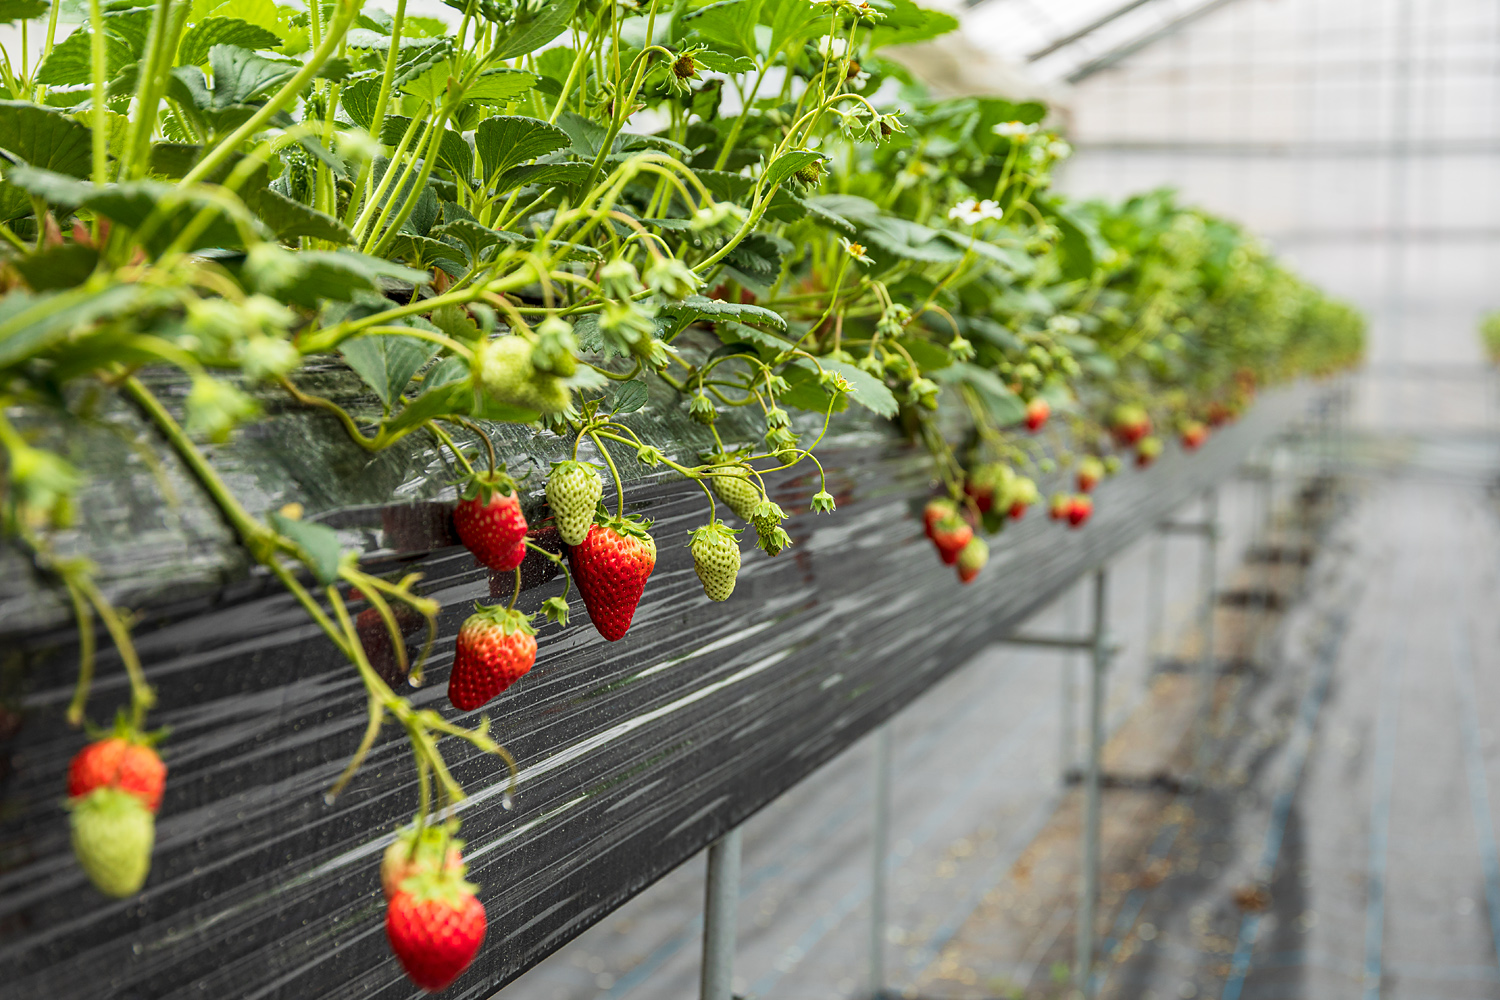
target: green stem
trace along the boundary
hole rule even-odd
[[[591,429],[587,433],[604,458],[611,472],[617,491],[617,517],[624,519],[624,492],[623,485],[620,475],[613,459],[595,431]]]
[[[90,43],[91,68],[92,134],[92,157],[91,180],[96,187],[105,184],[107,169],[108,131],[107,110],[105,106],[106,51],[104,23],[100,0],[89,0],[90,21],[92,25]],[[53,14],[59,3],[53,2]],[[42,222],[38,219],[39,228]]]

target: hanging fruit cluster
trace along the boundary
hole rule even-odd
[[[291,406],[337,425],[361,455],[428,438],[460,482],[453,526],[480,564],[515,583],[468,616],[456,638],[448,701],[462,714],[483,710],[533,667],[539,620],[516,607],[527,561],[567,576],[538,614],[566,627],[573,584],[600,636],[625,640],[658,555],[650,524],[628,511],[622,460],[697,484],[707,510],[686,544],[708,601],[729,601],[753,547],[773,558],[793,544],[767,480],[807,463],[819,477],[810,512],[835,510],[816,449],[850,404],[890,421],[930,454],[943,490],[921,515],[927,535],[964,584],[984,571],[992,534],[1042,500],[1040,484],[1065,476],[1047,511],[1077,529],[1093,514],[1092,488],[1129,458],[1148,467],[1174,436],[1190,451],[1249,405],[1258,386],[1337,371],[1359,357],[1363,320],[1296,277],[1239,228],[1156,192],[1115,204],[1073,202],[1050,188],[1052,167],[1072,154],[1039,105],[990,98],[932,99],[880,48],[940,36],[957,22],[906,0],[684,0],[450,0],[452,22],[341,0],[302,8],[257,0],[68,5],[26,0],[2,12],[41,53],[5,52],[0,115],[0,443],[4,537],[67,597],[80,626],[78,682],[67,721],[84,725],[100,625],[130,677],[130,705],[114,731],[81,751],[68,796],[78,860],[103,892],[129,896],[146,880],[164,774],[145,723],[155,700],[123,614],[108,601],[73,529],[89,456],[71,444],[107,400],[128,406],[193,476],[250,557],[285,588],[365,684],[370,723],[329,797],[347,788],[389,721],[409,740],[421,801],[383,866],[391,947],[415,983],[441,990],[473,960],[484,934],[484,910],[465,875],[453,808],[465,797],[441,750],[456,739],[515,766],[482,717],[467,728],[397,693],[421,682],[441,611],[417,578],[369,574],[335,531],[293,503],[273,512],[247,510],[206,449]],[[494,452],[504,424],[570,452],[545,479],[551,523],[528,525],[520,490]],[[708,449],[641,437],[626,418],[646,405],[696,424]],[[364,381],[368,398],[348,408],[318,393],[337,367]]]

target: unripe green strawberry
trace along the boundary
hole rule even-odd
[[[738,532],[716,520],[693,531],[689,545],[697,574],[704,588],[705,594],[713,601],[726,601],[733,592],[741,562],[741,555],[736,537]]]
[[[757,484],[751,480],[749,472],[744,467],[723,467],[709,478],[709,484],[716,496],[729,507],[740,519],[748,524],[752,522],[755,509],[763,498],[762,492]]]
[[[560,412],[567,409],[570,403],[569,390],[558,378],[535,370],[531,357],[533,346],[527,339],[515,335],[507,335],[496,339],[483,341],[476,348],[472,365],[475,393],[502,403],[544,413]]]
[[[145,804],[134,794],[116,787],[101,787],[70,801],[73,849],[80,864],[96,887],[105,894],[117,898],[129,897],[140,889],[149,871],[154,838],[154,816]]]
[[[603,485],[597,470],[590,464],[570,460],[555,464],[546,485],[546,494],[560,534],[564,542],[570,545],[578,545],[584,541],[593,522],[596,509],[602,495]]]

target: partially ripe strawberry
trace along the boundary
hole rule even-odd
[[[448,691],[450,702],[461,711],[471,711],[487,703],[529,671],[535,660],[537,649],[535,631],[526,615],[505,607],[476,605],[476,612],[465,621],[458,633]]]
[[[1060,493],[1053,495],[1049,502],[1049,518],[1055,521],[1065,520],[1069,515],[1073,498],[1070,494]]]
[[[1028,507],[1039,499],[1040,495],[1036,483],[1028,477],[1017,477],[1012,484],[1007,498],[1009,502],[1008,514],[1011,519],[1018,520],[1023,517]]]
[[[117,787],[103,786],[70,800],[72,846],[79,863],[95,886],[106,895],[117,898],[129,897],[140,889],[149,873],[151,852],[154,844],[154,816],[139,796]]]
[[[989,513],[998,503],[1003,504],[1015,477],[1009,466],[995,463],[983,465],[973,471],[966,479],[964,485],[965,493],[973,500],[978,511],[982,514]]]
[[[949,518],[955,518],[959,515],[957,507],[951,500],[944,498],[934,498],[926,504],[923,514],[924,532],[930,540],[935,540],[934,530],[939,522]]]
[[[470,480],[454,513],[454,525],[461,541],[483,565],[501,572],[513,571],[525,559],[526,551],[524,541],[528,528],[514,484],[504,473],[476,475]]]
[[[957,561],[957,572],[961,582],[967,584],[973,581],[985,565],[989,557],[989,547],[983,538],[974,536],[967,544],[960,553]]]
[[[1077,494],[1071,500],[1067,512],[1067,516],[1070,526],[1076,528],[1082,526],[1091,516],[1093,509],[1093,500],[1088,494]]]
[[[1153,436],[1147,436],[1136,445],[1136,466],[1144,468],[1150,466],[1163,451],[1163,443],[1160,438]]]
[[[1190,451],[1195,450],[1207,439],[1209,431],[1206,425],[1198,421],[1191,421],[1184,425],[1181,435],[1181,442],[1184,448]]]
[[[614,518],[604,523],[593,525],[583,543],[569,550],[570,565],[592,622],[603,637],[616,642],[626,634],[656,560],[656,545],[641,521]]]
[[[415,876],[406,880],[388,904],[386,922],[387,939],[409,978],[422,989],[433,992],[446,988],[471,964],[486,934],[486,914],[483,906],[473,894],[477,887],[450,872],[438,872]]]
[[[932,530],[932,539],[944,563],[948,565],[956,564],[960,553],[974,536],[972,527],[957,514],[943,518],[935,523]]]
[[[696,572],[707,596],[714,601],[725,601],[732,595],[741,563],[741,554],[736,536],[738,532],[727,527],[716,519],[712,524],[701,526],[692,533],[689,545]]]
[[[68,770],[68,795],[72,798],[83,796],[99,788],[114,787],[134,795],[154,814],[160,806],[167,769],[154,749],[149,746],[122,736],[112,736],[87,745],[73,757]]]
[[[1050,405],[1044,398],[1035,397],[1026,406],[1025,422],[1028,429],[1033,432],[1039,430],[1046,422],[1050,416]]]
[[[1105,474],[1105,466],[1097,457],[1087,456],[1079,462],[1076,477],[1078,490],[1085,493],[1091,492]]]
[[[406,880],[415,876],[437,872],[440,868],[461,877],[466,872],[461,851],[464,842],[453,839],[441,826],[426,825],[419,835],[415,827],[408,827],[400,832],[384,853],[380,870],[382,890],[387,902],[393,898]]]
[[[1121,404],[1112,411],[1109,422],[1112,431],[1117,440],[1124,445],[1135,444],[1148,434],[1151,428],[1151,422],[1146,410],[1135,404]]]
[[[580,544],[587,535],[602,494],[603,484],[596,468],[589,464],[570,460],[555,464],[546,484],[546,495],[563,541],[570,545]]]

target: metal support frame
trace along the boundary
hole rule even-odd
[[[1195,780],[1201,785],[1206,776],[1208,761],[1208,746],[1212,728],[1213,696],[1217,678],[1217,667],[1214,626],[1216,606],[1216,589],[1218,530],[1218,494],[1216,489],[1209,489],[1203,496],[1203,520],[1199,528],[1203,537],[1202,560],[1200,567],[1200,588],[1203,598],[1203,605],[1200,632],[1202,647],[1200,651],[1199,680],[1200,685],[1193,772]]]
[[[742,827],[734,827],[708,848],[700,1000],[732,1000],[733,963],[736,943],[742,844]]]
[[[1113,649],[1106,635],[1107,605],[1107,570],[1101,567],[1094,574],[1093,596],[1092,649],[1089,695],[1089,746],[1084,779],[1085,812],[1083,828],[1083,878],[1076,930],[1074,974],[1076,985],[1088,996],[1091,989],[1095,942],[1095,919],[1097,906],[1101,852],[1101,814],[1100,785],[1101,759],[1104,740],[1104,716],[1106,676]]]
[[[889,838],[892,773],[892,722],[887,721],[876,731],[874,751],[874,818],[872,836],[873,870],[872,875],[869,974],[871,1000],[882,1000],[886,995],[885,947],[887,935],[887,895],[889,864]]]
[[[1146,604],[1146,652],[1149,671],[1154,671],[1161,661],[1163,653],[1162,644],[1162,633],[1164,629],[1166,573],[1166,539],[1163,533],[1157,532],[1152,535],[1148,557]]]
[[[1093,572],[1091,631],[1087,637],[1015,634],[999,641],[1005,644],[1090,653],[1089,707],[1088,711],[1089,739],[1083,777],[1084,811],[1082,838],[1082,872],[1075,944],[1074,979],[1079,988],[1088,996],[1095,949],[1094,923],[1097,909],[1101,847],[1101,759],[1105,735],[1105,698],[1107,673],[1110,662],[1122,647],[1110,637],[1107,628],[1108,569],[1101,567]]]

